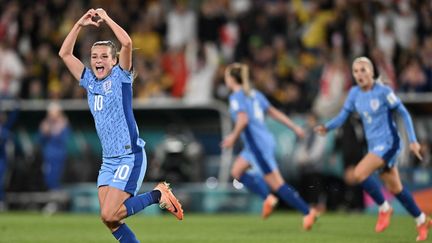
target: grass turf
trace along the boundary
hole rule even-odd
[[[150,243],[203,243],[207,242],[222,243],[228,242],[243,243],[271,243],[286,242],[301,243],[305,242],[334,243],[342,242],[369,243],[392,242],[392,243],[415,242],[416,233],[413,219],[408,216],[394,216],[391,225],[385,232],[378,234],[374,232],[374,227],[376,216],[361,214],[339,214],[329,213],[322,215],[312,231],[306,232],[301,229],[301,214],[280,212],[263,221],[258,215],[226,214],[205,215],[197,214],[186,214],[184,221],[179,221],[170,215],[165,214],[160,216],[137,215],[126,220],[130,228],[134,231],[141,242]],[[108,230],[104,228],[97,215],[77,214],[58,214],[51,216],[45,216],[35,213],[0,213],[0,242],[41,242],[45,243],[56,242],[116,242]]]

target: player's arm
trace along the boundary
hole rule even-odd
[[[132,41],[130,37],[125,30],[121,27],[113,20],[107,15],[106,11],[101,8],[99,8],[95,10],[97,15],[109,26],[114,33],[121,45],[120,53],[119,58],[119,63],[120,67],[124,70],[130,71],[132,67]]]
[[[422,160],[422,156],[420,151],[421,147],[417,140],[411,116],[410,115],[406,108],[400,100],[394,93],[393,90],[386,86],[385,85],[384,90],[385,100],[390,109],[395,110],[399,113],[402,118],[405,128],[407,132],[410,145],[409,146],[411,151],[421,160]]]
[[[273,106],[269,106],[267,110],[267,114],[274,119],[278,121],[283,124],[289,128],[294,131],[297,136],[303,138],[304,136],[304,130],[299,126],[292,121],[289,117]]]
[[[354,102],[356,95],[356,90],[355,88],[351,88],[345,101],[343,107],[337,116],[333,118],[325,124],[321,124],[315,127],[314,131],[320,135],[324,135],[329,131],[337,128],[343,125],[348,117],[353,112],[355,108],[354,106]]]
[[[92,17],[95,15],[94,9],[90,9],[77,21],[69,33],[66,37],[58,53],[60,57],[61,57],[65,64],[76,80],[80,80],[82,73],[84,69],[84,64],[77,58],[73,55],[73,51],[75,44],[77,38],[80,30],[84,26],[90,25],[99,26],[99,23],[92,21]]]
[[[401,103],[399,103],[399,104],[396,108],[396,109],[401,116],[407,133],[410,145],[410,150],[421,160],[422,160],[422,156],[420,151],[421,147],[417,140],[413,124],[412,119],[410,115],[405,106]]]
[[[234,128],[230,134],[222,141],[221,146],[224,148],[229,148],[233,147],[235,143],[239,137],[241,133],[245,128],[248,124],[249,120],[247,115],[246,112],[245,112],[242,111],[237,113],[237,117],[236,122]]]

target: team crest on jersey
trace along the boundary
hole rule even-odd
[[[103,83],[103,89],[105,93],[106,94],[112,92],[111,90],[112,84],[111,80],[109,80]]]
[[[379,108],[380,104],[379,100],[377,99],[372,99],[370,102],[370,107],[371,107],[373,111],[375,111]]]

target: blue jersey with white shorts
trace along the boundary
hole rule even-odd
[[[256,90],[252,90],[249,97],[243,90],[239,90],[239,91],[232,93],[229,98],[229,104],[231,116],[234,122],[236,121],[238,112],[245,112],[248,117],[248,124],[241,134],[241,138],[244,144],[244,148],[240,155],[242,157],[250,163],[251,163],[252,167],[257,168],[264,174],[268,174],[277,168],[277,163],[274,155],[276,144],[273,136],[265,124],[265,117],[267,110],[270,106],[270,103],[262,93]]]
[[[133,80],[132,73],[124,70],[119,65],[115,65],[110,74],[102,80],[98,80],[90,68],[85,68],[80,81],[80,85],[86,89],[89,107],[94,119],[97,133],[102,145],[103,164],[99,173],[98,182],[98,186],[107,185],[112,186],[130,193],[134,195],[138,190],[141,185],[145,173],[147,160],[143,149],[145,142],[139,137],[138,128],[133,114],[132,105],[132,84]]]
[[[392,114],[395,109],[401,114],[406,126],[410,142],[415,142],[416,139],[411,119],[406,109],[399,99],[394,93],[390,87],[380,83],[375,83],[371,90],[363,91],[360,87],[356,86],[352,87],[345,102],[342,110],[337,117],[333,119],[326,124],[326,128],[330,130],[340,126],[351,112],[357,112],[361,118],[368,146],[368,151],[375,154],[383,159],[386,163],[388,167],[392,167],[395,163],[396,159],[401,147],[401,142],[394,119]]]

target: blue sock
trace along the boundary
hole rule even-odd
[[[119,228],[111,234],[121,243],[139,243],[134,234],[126,224],[121,224]]]
[[[309,214],[309,207],[304,200],[303,200],[295,189],[286,184],[284,184],[278,189],[277,194],[284,202],[291,206],[300,211],[305,215]]]
[[[158,190],[152,190],[154,191],[144,193],[130,198],[125,201],[124,204],[127,210],[127,216],[130,216],[135,214],[139,212],[148,206],[159,202],[161,195],[160,191]]]
[[[251,191],[257,194],[262,198],[265,199],[270,193],[270,191],[267,185],[264,180],[261,176],[254,176],[249,173],[244,173],[239,179],[240,182],[244,185]]]
[[[400,193],[395,195],[396,197],[410,214],[414,217],[416,217],[420,216],[421,212],[411,195],[409,191],[404,188],[403,189]]]
[[[380,188],[379,184],[375,181],[373,177],[369,176],[366,180],[364,180],[361,184],[363,188],[372,198],[375,202],[376,204],[381,205],[383,204],[385,200]]]

